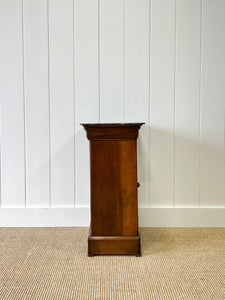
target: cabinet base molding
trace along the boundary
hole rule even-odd
[[[89,234],[88,239],[88,256],[103,255],[130,255],[141,256],[140,245],[140,237],[139,232],[137,236],[92,236],[90,232]]]

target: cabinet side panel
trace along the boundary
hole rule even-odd
[[[91,141],[91,212],[92,234],[94,236],[129,235],[137,235],[137,177],[136,154],[136,140],[121,140],[117,141],[113,140],[103,141]]]

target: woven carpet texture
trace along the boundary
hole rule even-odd
[[[196,299],[225,300],[225,229],[163,228],[140,228],[142,243],[142,257],[122,256],[103,256],[87,257],[87,242],[88,228],[0,228],[0,300],[36,299],[41,300],[73,299],[78,300],[89,299],[130,299]]]

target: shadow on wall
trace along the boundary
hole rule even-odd
[[[189,131],[174,134],[151,126],[150,131],[149,151],[148,152],[149,174],[150,192],[149,190],[150,199],[149,204],[154,207],[167,206],[175,206],[180,207],[185,206],[189,207],[206,206],[225,206],[225,189],[225,165],[224,138],[222,134],[220,140],[214,135],[210,138],[205,138],[201,137],[201,144],[199,134],[191,135]],[[141,162],[140,151],[137,157]],[[143,148],[143,141],[141,145]]]
[[[86,132],[82,126],[78,124],[75,129],[75,166],[76,188],[76,204],[79,206],[89,206],[90,204],[90,161],[89,146],[89,142],[86,136]]]

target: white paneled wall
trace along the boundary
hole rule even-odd
[[[201,118],[200,122],[201,126],[200,173],[200,206],[204,205],[212,207],[217,206],[221,207],[224,206],[225,192],[224,148],[225,142],[225,135],[224,131],[225,121],[225,35],[223,34],[225,26],[225,1],[215,1],[205,0],[203,3],[202,11],[206,21],[202,23],[202,66],[201,89]]]
[[[0,80],[1,114],[1,206],[24,207],[26,203],[26,197],[25,188],[26,184],[25,135],[25,121],[24,98],[24,69],[23,16],[22,3],[20,0],[10,1],[0,1],[0,39],[1,43],[0,48]]]
[[[50,114],[50,137],[51,159],[51,198],[50,200],[51,206],[74,206],[75,181],[74,172],[74,155],[75,151],[74,142],[74,131],[75,127],[74,120],[74,67],[73,14],[73,0],[48,0],[48,7],[49,42],[49,92]]]
[[[90,197],[89,178],[89,145],[83,129],[79,124],[86,122],[144,122],[138,141],[138,179],[141,185],[139,189],[139,223],[143,226],[225,226],[225,4],[223,0],[38,0],[0,0],[0,135],[1,171],[0,226],[88,226]]]
[[[187,1],[181,0],[177,1],[176,12],[176,43],[175,82],[175,110],[174,117],[175,139],[174,152],[175,150],[175,165],[174,206],[190,206],[197,207],[199,204],[199,164],[200,112],[200,82],[201,36],[201,0],[193,0]]]
[[[150,205],[155,207],[174,206],[174,158],[175,154],[174,149],[174,121],[175,117],[174,113],[175,105],[175,59],[176,33],[175,29],[176,19],[176,13],[175,0],[151,1],[150,32],[150,122],[151,126],[150,139]]]
[[[35,206],[48,206],[50,202],[50,139],[49,122],[50,118],[49,111],[49,84],[48,80],[49,76],[48,63],[48,33],[47,2],[44,0],[38,1],[32,0],[23,0],[23,43],[24,81],[24,101],[25,117],[24,121],[25,127],[25,147],[26,187],[26,207]],[[2,99],[3,103],[8,100]]]

